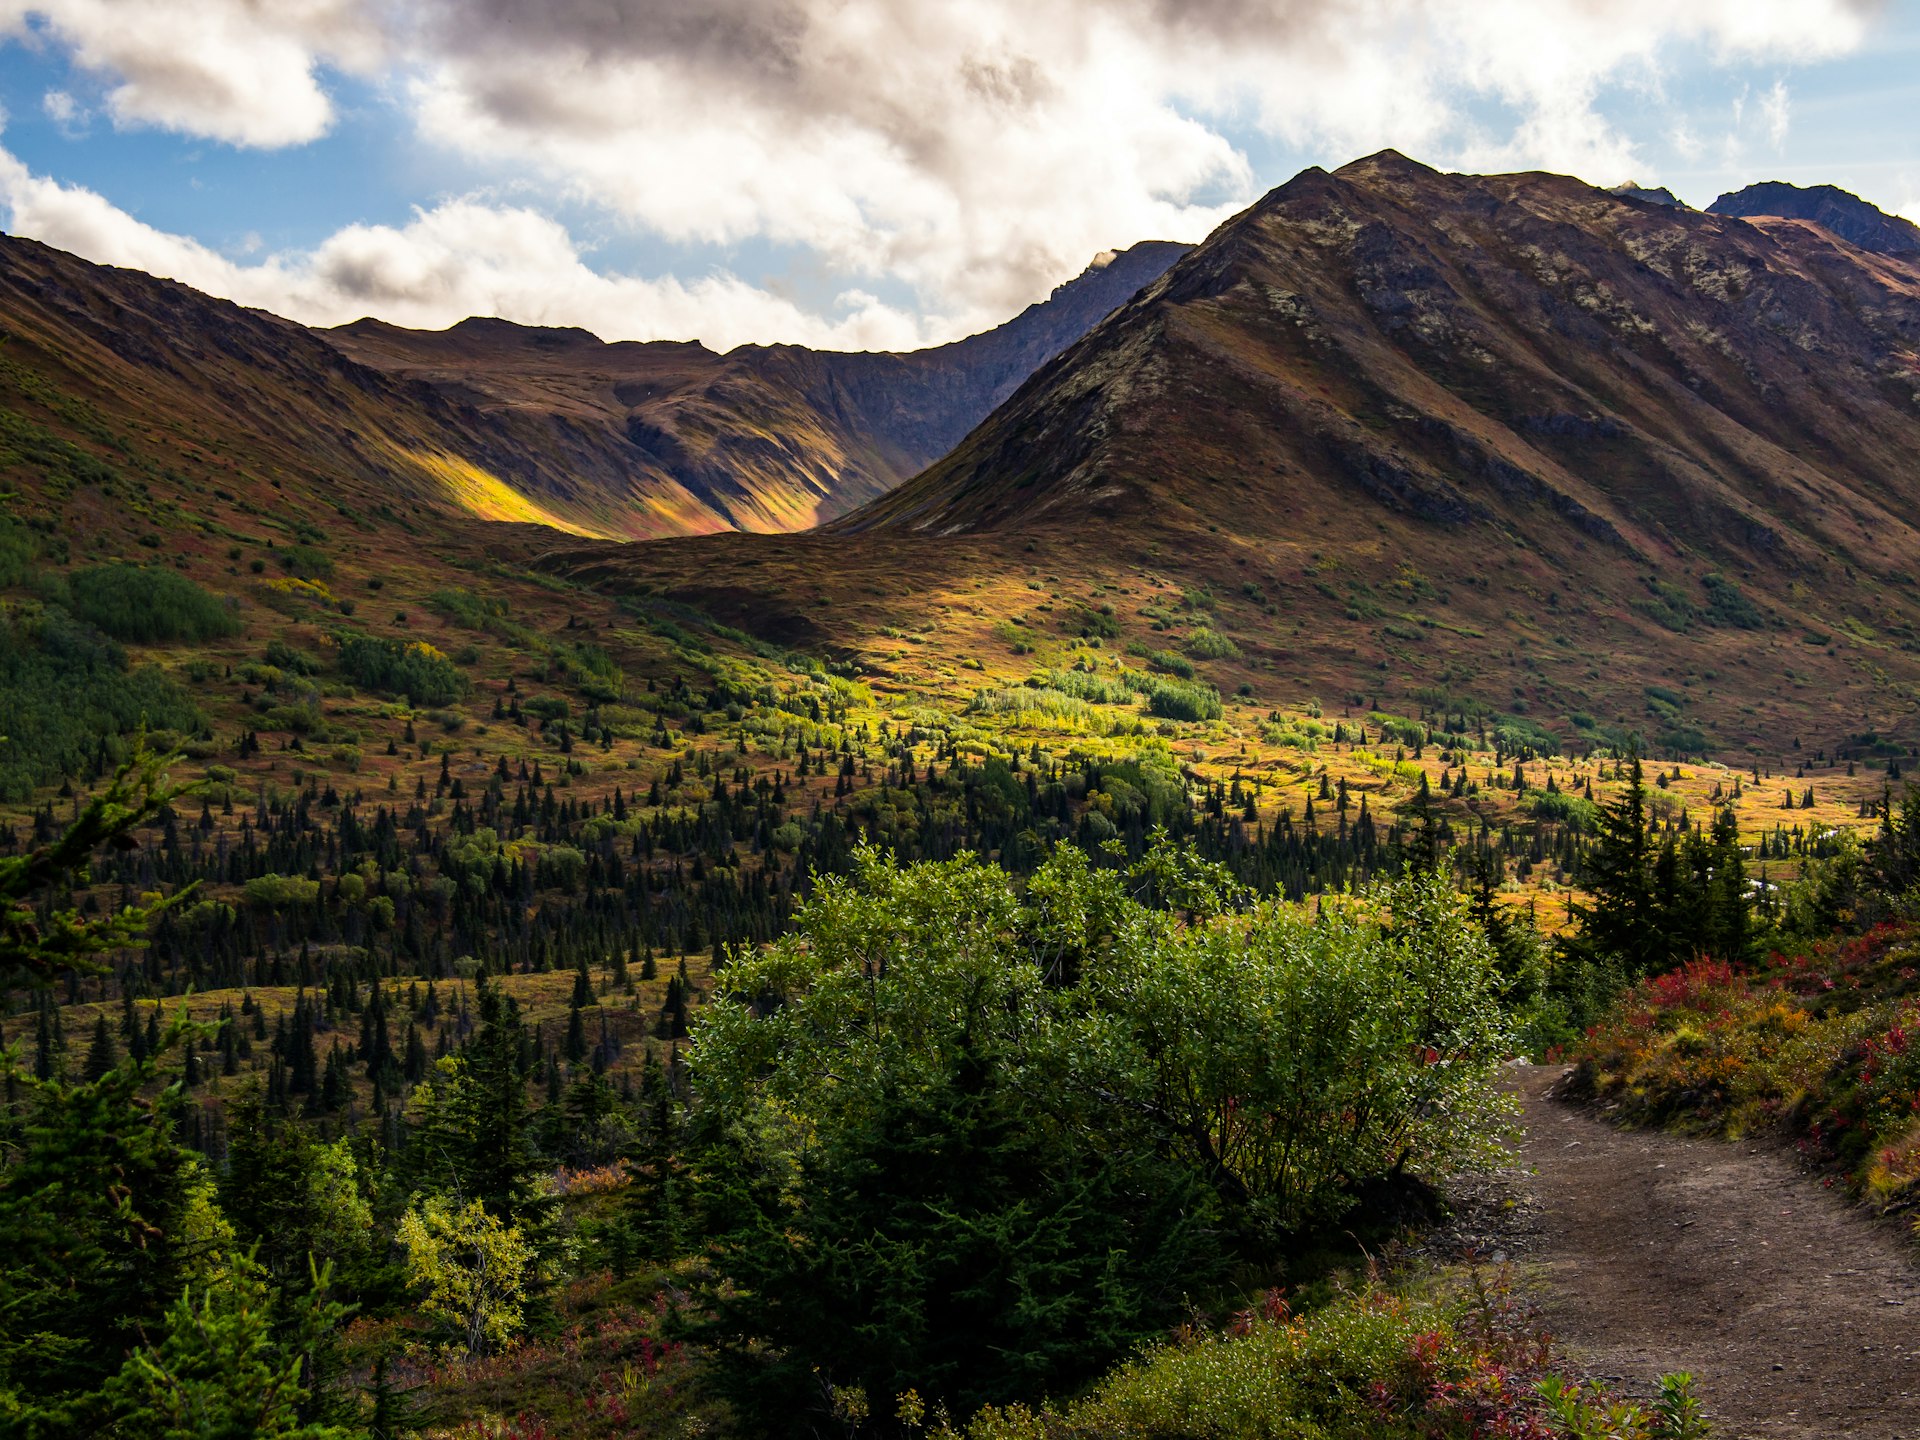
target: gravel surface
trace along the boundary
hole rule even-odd
[[[1875,1224],[1777,1147],[1622,1130],[1549,1096],[1560,1067],[1514,1066],[1509,1081],[1523,1102],[1526,1136],[1518,1168],[1469,1182],[1457,1194],[1455,1221],[1428,1242],[1438,1252],[1512,1261],[1572,1364],[1629,1395],[1650,1396],[1662,1372],[1689,1371],[1720,1440],[1861,1437],[1866,1440],[1920,1440],[1920,1276],[1911,1247],[1891,1226]]]

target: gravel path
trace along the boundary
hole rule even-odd
[[[1875,1225],[1775,1148],[1619,1129],[1548,1097],[1559,1068],[1516,1066],[1511,1079],[1525,1106],[1524,1170],[1505,1176],[1498,1217],[1487,1211],[1491,1242],[1514,1249],[1566,1357],[1629,1394],[1650,1395],[1660,1372],[1690,1371],[1720,1440],[1859,1437],[1868,1440],[1920,1440],[1920,1271],[1904,1241],[1888,1227]]]

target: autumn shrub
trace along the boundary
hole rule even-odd
[[[1603,1434],[1613,1440],[1693,1440],[1706,1434],[1684,1376],[1667,1378],[1661,1402],[1646,1408],[1567,1381],[1552,1371],[1551,1340],[1501,1280],[1449,1296],[1415,1300],[1376,1289],[1350,1294],[1313,1313],[1295,1316],[1277,1291],[1218,1331],[1193,1326],[1112,1372],[1078,1400],[1033,1407],[988,1407],[962,1426],[938,1426],[940,1440],[1384,1440],[1466,1437],[1471,1440],[1579,1440]]]
[[[1920,1191],[1920,935],[1912,926],[1888,924],[1856,937],[1820,942],[1746,972],[1704,960],[1640,983],[1578,1044],[1578,1083],[1629,1121],[1663,1123],[1737,1136],[1773,1125],[1794,1138],[1807,1153],[1845,1175],[1854,1191],[1881,1209],[1908,1204]]]

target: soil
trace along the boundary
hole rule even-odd
[[[1598,1114],[1557,1101],[1549,1092],[1566,1072],[1557,1067],[1514,1066],[1511,1083],[1523,1102],[1526,1134],[1519,1167],[1468,1192],[1452,1243],[1494,1260],[1512,1259],[1542,1309],[1564,1358],[1627,1395],[1650,1396],[1662,1372],[1690,1372],[1718,1440],[1857,1437],[1867,1440],[1916,1440],[1920,1435],[1920,1271],[1911,1242],[1892,1224],[1875,1223],[1778,1145],[1691,1138],[1616,1128]]]

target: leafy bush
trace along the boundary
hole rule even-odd
[[[1021,686],[1006,688],[983,689],[975,693],[968,705],[968,713],[1063,720],[1080,727],[1092,725],[1096,718],[1087,701],[1055,689]]]
[[[1018,1407],[986,1410],[957,1430],[947,1423],[934,1430],[936,1440],[1165,1440],[1171,1437],[1230,1440],[1424,1440],[1440,1436],[1523,1436],[1541,1440],[1605,1435],[1617,1440],[1701,1440],[1706,1434],[1686,1376],[1663,1377],[1661,1400],[1648,1409],[1561,1380],[1546,1368],[1553,1344],[1499,1283],[1473,1295],[1412,1299],[1372,1290],[1343,1297],[1315,1313],[1295,1318],[1277,1291],[1238,1316],[1225,1333],[1190,1329],[1114,1371],[1079,1400],[1034,1411]]]
[[[1129,704],[1135,699],[1136,687],[1124,674],[1111,677],[1105,674],[1075,669],[1045,671],[1030,678],[1027,684],[1031,687],[1051,690],[1094,704]]]
[[[427,605],[436,612],[468,628],[486,630],[509,615],[509,607],[505,600],[492,597],[483,597],[463,589],[449,587],[436,590],[427,597]]]
[[[296,543],[278,551],[278,559],[282,569],[295,577],[306,580],[331,580],[335,574],[335,564],[325,552],[309,544]]]
[[[1118,637],[1120,626],[1112,604],[1102,604],[1097,607],[1082,605],[1071,612],[1065,622],[1068,630],[1083,637],[1107,639]]]
[[[1549,792],[1542,790],[1533,793],[1528,803],[1536,818],[1564,823],[1578,830],[1589,832],[1593,830],[1599,816],[1599,807],[1585,798],[1562,791]]]
[[[1145,678],[1148,713],[1162,718],[1184,721],[1201,721],[1220,718],[1224,712],[1218,690],[1210,685],[1150,676]]]
[[[248,880],[242,889],[249,903],[267,908],[313,903],[319,896],[320,882],[302,877],[268,874]]]
[[[39,549],[33,536],[26,528],[17,524],[8,517],[0,515],[0,588],[21,583],[31,572]]]
[[[268,642],[264,657],[266,665],[291,674],[301,676],[316,676],[321,669],[320,662],[310,655],[291,646],[281,639],[276,638]]]
[[[0,760],[0,799],[25,800],[34,789],[68,775],[81,776],[123,758],[122,738],[144,724],[155,729],[197,735],[205,732],[207,720],[177,684],[153,666],[129,671],[121,647],[59,610],[50,608],[34,614],[16,615],[0,625]]]
[[[237,634],[240,628],[237,616],[218,598],[172,569],[116,563],[78,570],[67,579],[71,609],[76,616],[116,639],[141,644],[198,642]]]
[[[692,1049],[702,1202],[718,1237],[709,1339],[725,1351],[725,1382],[752,1415],[790,1417],[822,1404],[820,1379],[865,1393],[877,1410],[912,1386],[957,1412],[1072,1386],[1162,1327],[1219,1266],[1229,1236],[1260,1254],[1280,1237],[1345,1214],[1361,1185],[1394,1171],[1442,1171],[1487,1150],[1503,1105],[1492,1083],[1504,1045],[1490,948],[1455,896],[1436,879],[1381,892],[1370,915],[1350,907],[1319,918],[1275,904],[1235,915],[1236,887],[1189,852],[1158,848],[1129,875],[1092,869],[1082,852],[1063,846],[1017,893],[1013,877],[974,858],[896,869],[864,851],[852,879],[822,879],[789,936],[726,970],[729,992],[705,1006]],[[1133,897],[1147,890],[1198,918],[1190,925]]]
[[[469,687],[466,677],[443,653],[423,642],[402,643],[395,640],[352,633],[337,635],[340,669],[357,685],[395,695],[403,695],[414,705],[445,705],[465,695]]]
[[[1184,641],[1184,649],[1189,656],[1202,660],[1237,658],[1241,653],[1238,646],[1229,638],[1210,627],[1202,626],[1195,628]]]
[[[551,659],[561,673],[570,677],[586,698],[597,703],[611,703],[620,700],[624,686],[624,675],[617,663],[599,646],[591,643],[555,646],[551,652]]]
[[[1717,573],[1710,573],[1703,577],[1703,583],[1707,591],[1709,613],[1716,624],[1751,630],[1763,628],[1766,623],[1766,617],[1741,590],[1735,581]]]

